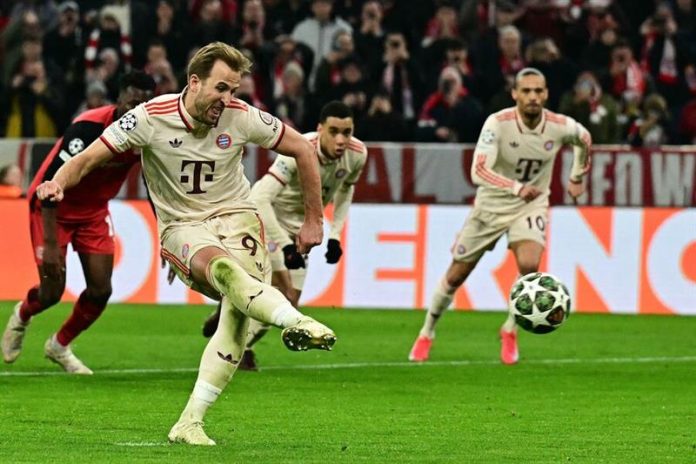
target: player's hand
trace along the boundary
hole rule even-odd
[[[41,183],[37,188],[36,193],[39,200],[45,200],[47,199],[53,202],[59,202],[64,198],[64,193],[62,188],[56,181],[51,180]]]
[[[294,269],[305,268],[305,260],[303,256],[299,253],[296,245],[290,244],[283,247],[284,263],[287,269]]]
[[[585,181],[577,182],[569,181],[567,186],[567,190],[570,196],[575,199],[584,194],[585,190]]]
[[[297,251],[301,254],[307,254],[313,247],[318,245],[322,242],[323,234],[323,226],[321,220],[313,221],[309,221],[305,220],[300,229],[299,233],[297,234],[296,241]]]
[[[336,264],[340,259],[343,253],[339,240],[333,239],[329,239],[327,245],[327,251],[325,254],[326,262],[329,264]]]
[[[524,185],[519,192],[518,196],[526,202],[530,202],[537,198],[543,192],[534,186],[530,185]]]
[[[161,268],[164,268],[168,263],[169,267],[167,275],[167,281],[169,285],[171,285],[176,277],[176,273],[175,273],[173,268],[164,257],[162,255],[161,260]]]

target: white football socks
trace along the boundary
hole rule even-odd
[[[428,309],[423,326],[420,332],[420,335],[433,339],[435,335],[435,327],[443,312],[449,307],[452,302],[456,288],[451,287],[444,277],[440,282],[432,297],[431,303]]]
[[[502,330],[506,332],[512,332],[517,330],[517,327],[515,319],[513,315],[512,315],[509,311],[506,319],[501,328],[501,330]]]
[[[252,318],[249,325],[248,334],[246,345],[246,349],[251,349],[269,330],[271,326],[267,324],[262,323]]]

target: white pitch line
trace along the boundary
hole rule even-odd
[[[115,446],[130,447],[161,447],[170,446],[169,442],[118,442],[114,443]]]
[[[450,366],[499,366],[501,361],[497,360],[467,360],[445,361],[430,361],[426,363],[415,363],[406,361],[386,362],[371,362],[294,365],[261,366],[261,371],[312,370],[328,370],[374,368],[420,368]],[[520,364],[543,365],[593,364],[631,364],[654,363],[685,363],[696,362],[696,356],[683,356],[679,357],[621,357],[597,358],[524,359]],[[192,367],[188,368],[149,368],[111,369],[97,370],[95,374],[118,375],[145,374],[193,373],[198,372],[198,368]],[[56,376],[67,375],[64,371],[1,371],[0,377]]]

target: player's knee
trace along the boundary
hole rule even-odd
[[[527,259],[521,259],[518,263],[519,272],[522,275],[530,274],[538,271],[539,266],[539,262],[535,260]]]
[[[42,285],[39,291],[38,298],[41,305],[45,308],[50,307],[60,302],[64,289],[63,285]]]
[[[92,286],[87,288],[87,297],[93,302],[98,305],[105,306],[112,294],[112,288],[110,283],[104,285],[96,286]]]

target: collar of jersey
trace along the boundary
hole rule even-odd
[[[533,129],[528,128],[522,121],[522,118],[519,112],[518,108],[515,107],[515,121],[518,129],[520,133],[525,134],[543,134],[546,124],[546,109],[542,109],[542,114],[541,119],[535,128]]]
[[[210,127],[192,117],[186,109],[184,103],[184,98],[188,90],[187,85],[182,91],[179,98],[178,103],[178,112],[186,128],[186,132],[197,132],[202,129],[209,129]],[[217,127],[217,123],[216,123],[214,127]]]

